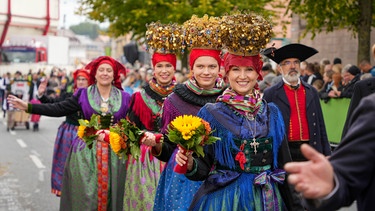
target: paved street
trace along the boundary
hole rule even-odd
[[[0,211],[54,211],[59,209],[59,198],[50,193],[50,181],[52,157],[54,141],[58,126],[65,118],[58,118],[42,117],[41,119],[39,132],[33,132],[32,129],[28,130],[22,125],[16,126],[14,131],[6,132],[6,125],[1,112],[0,123]]]

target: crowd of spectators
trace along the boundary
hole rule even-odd
[[[319,93],[320,98],[326,102],[327,102],[332,98],[351,98],[354,90],[354,86],[357,82],[365,79],[375,77],[375,67],[371,66],[370,62],[364,59],[359,65],[347,64],[344,67],[340,58],[334,58],[332,62],[328,59],[323,59],[319,62],[315,62],[301,61],[300,68],[301,79],[316,88]],[[279,71],[277,70],[278,66],[274,67],[270,64],[266,62],[263,66],[262,70],[263,80],[258,84],[262,93],[265,89],[275,84],[280,80],[282,80]]]

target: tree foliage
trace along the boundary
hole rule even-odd
[[[94,39],[98,37],[100,29],[98,24],[88,23],[90,22],[85,22],[77,25],[70,26],[70,30],[71,30],[75,33],[80,35],[84,35],[88,36],[92,39]]]
[[[305,36],[309,31],[312,35],[312,40],[317,33],[326,32],[331,32],[336,29],[346,29],[352,32],[354,37],[358,37],[358,61],[365,59],[369,60],[371,27],[375,25],[374,18],[375,17],[372,13],[375,7],[375,0],[299,0],[290,0],[289,2],[288,9],[294,13],[299,15],[302,19],[306,20]]]
[[[187,20],[190,19],[193,14],[200,16],[206,14],[214,16],[219,16],[225,14],[230,14],[236,11],[249,11],[265,16],[271,21],[275,11],[265,9],[265,4],[272,4],[272,0],[186,0],[79,0],[80,7],[78,13],[87,16],[91,19],[101,22],[110,22],[109,33],[114,36],[119,36],[128,33],[132,33],[136,40],[143,37],[146,30],[146,24],[152,22],[159,21],[162,23],[168,23],[173,22],[181,24]]]

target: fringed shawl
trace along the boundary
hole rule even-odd
[[[236,165],[235,156],[240,150],[238,146],[235,144],[234,139],[240,139],[244,137],[238,137],[240,130],[236,125],[242,124],[244,117],[236,114],[227,106],[223,103],[218,103],[214,104],[208,104],[199,111],[198,116],[209,122],[213,130],[213,135],[222,138],[212,146],[208,145],[206,147],[213,147],[216,161],[221,165],[229,167],[231,169],[235,169]],[[257,115],[267,115],[269,120],[262,128],[257,128],[256,138],[262,138],[266,135],[260,136],[262,129],[264,134],[267,134],[267,137],[273,137],[273,168],[277,168],[277,156],[279,148],[285,136],[285,129],[282,116],[278,108],[272,103],[267,104],[264,100],[263,102],[263,112],[259,112]],[[205,152],[208,153],[209,149],[205,149]],[[249,139],[253,137],[245,137]],[[257,120],[261,118],[257,118]]]

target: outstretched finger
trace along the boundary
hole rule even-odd
[[[299,173],[303,167],[305,164],[306,166],[306,162],[289,162],[284,165],[284,170],[288,172],[289,173]]]
[[[304,156],[307,160],[310,160],[315,163],[316,162],[318,162],[323,160],[326,158],[323,155],[307,144],[303,144],[302,146],[301,144],[301,151]]]

